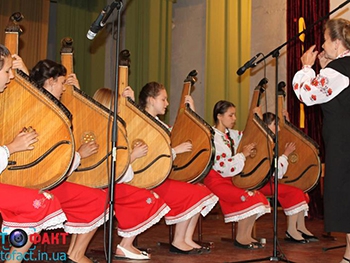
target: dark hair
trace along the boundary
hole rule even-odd
[[[40,86],[43,87],[46,80],[51,78],[56,79],[61,76],[66,76],[67,71],[65,67],[62,65],[55,62],[51,60],[46,59],[38,62],[33,68],[30,73],[30,79],[35,82]]]
[[[147,98],[150,97],[155,98],[159,95],[160,91],[165,89],[165,87],[164,85],[157,82],[149,82],[142,88],[140,93],[139,94],[139,106],[143,109],[145,109],[147,104]]]
[[[9,57],[11,54],[10,52],[4,45],[0,44],[0,69],[1,71],[4,65],[5,58]]]
[[[218,120],[217,115],[220,114],[224,114],[228,109],[229,108],[234,107],[235,109],[235,105],[231,102],[223,100],[219,100],[215,105],[213,109],[213,119],[215,124],[217,124]]]
[[[268,125],[272,124],[272,122],[276,120],[276,116],[275,114],[270,112],[267,112],[263,114],[263,121]]]
[[[338,38],[347,49],[350,49],[350,21],[342,18],[338,18],[336,19],[331,19],[326,22],[325,26],[325,30],[328,29],[329,31],[329,35],[331,40],[334,41]]]

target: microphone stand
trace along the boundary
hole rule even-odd
[[[278,82],[279,84],[278,75],[278,59],[280,54],[279,50],[286,45],[291,42],[295,40],[302,34],[307,32],[312,29],[315,25],[329,17],[332,14],[350,2],[350,0],[347,0],[326,15],[319,19],[315,22],[309,27],[302,31],[298,34],[288,40],[283,44],[278,47],[262,58],[257,62],[253,65],[256,65],[270,56],[274,57],[276,62],[275,73],[275,114],[276,118],[275,120],[276,130],[275,134],[274,161],[275,172],[273,206],[273,222],[274,224],[273,229],[274,233],[273,240],[273,255],[268,257],[256,259],[234,262],[230,263],[245,263],[250,262],[273,261],[278,262],[280,261],[293,263],[293,262],[281,257],[278,255],[277,246],[278,241],[277,236],[277,226],[278,218],[277,214],[278,198],[278,159],[279,155],[278,146],[278,133],[277,129],[278,125]]]
[[[120,38],[121,10],[123,5],[121,0],[116,1],[116,9],[118,10],[117,19],[117,33],[118,31],[116,42],[116,65],[115,72],[116,70],[115,77],[115,92],[113,117],[114,117],[113,121],[112,132],[112,152],[111,173],[109,189],[109,220],[109,225],[108,248],[108,258],[107,262],[112,263],[112,259],[113,233],[113,228],[114,206],[114,200],[115,178],[116,170],[117,148],[117,144],[118,138],[117,134],[118,128],[117,124],[118,102],[118,97],[119,61]]]

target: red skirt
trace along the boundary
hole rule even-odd
[[[63,222],[67,219],[63,211],[62,211],[60,203],[58,199],[48,193],[39,193],[39,190],[32,189],[4,184],[0,184],[0,212],[3,219],[2,228],[2,232],[9,233],[15,229],[22,229],[29,234],[40,232],[41,230],[50,229],[63,228]]]
[[[214,170],[211,170],[204,180],[204,183],[213,193],[219,197],[219,201],[224,217],[226,223],[231,222],[236,222],[251,216],[253,215],[257,215],[257,218],[261,216],[266,213],[270,213],[270,206],[268,201],[265,196],[258,191],[248,191],[237,187],[233,185],[232,181],[232,177],[223,177],[218,173]]]
[[[158,195],[152,191],[122,183],[115,185],[114,211],[118,222],[118,234],[123,237],[129,237],[136,236],[160,221],[160,220],[170,209]]]
[[[108,218],[109,209],[107,207],[108,202],[107,197],[107,192],[101,189],[92,188],[77,184],[68,182],[64,182],[50,191],[59,201],[63,210],[67,217],[67,221],[64,226],[65,232],[73,234],[81,234],[90,232],[104,223]]]
[[[300,189],[293,186],[288,185],[279,183],[278,186],[278,200],[286,215],[293,215],[298,213],[301,211],[305,211],[305,215],[307,215],[309,198],[307,194]],[[266,196],[270,196],[274,194],[274,183],[271,179],[266,185],[258,190]]]
[[[201,184],[192,184],[178,181],[170,179],[166,179],[163,183],[152,190],[160,196],[171,209],[169,213],[165,215],[165,220],[167,225],[175,224],[189,219],[195,215],[195,214],[200,213],[204,216],[208,214],[210,210],[214,207],[218,200],[218,197],[213,194],[207,187]]]

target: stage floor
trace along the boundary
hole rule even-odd
[[[293,262],[304,263],[308,262],[323,263],[337,263],[341,261],[345,248],[333,248],[345,245],[345,235],[340,233],[332,233],[332,237],[325,237],[323,227],[323,219],[307,219],[306,223],[309,230],[313,232],[320,240],[319,242],[311,242],[307,244],[303,244],[291,243],[284,240],[286,227],[286,218],[281,210],[278,210],[278,244],[277,249],[274,249],[273,242],[273,213],[263,216],[257,221],[255,229],[255,235],[258,239],[262,238],[266,238],[267,242],[266,247],[262,249],[252,250],[241,249],[234,246],[232,242],[225,242],[220,239],[224,237],[231,238],[231,224],[225,224],[220,210],[216,207],[207,217],[202,220],[202,240],[205,242],[212,242],[213,246],[210,254],[192,256],[184,255],[177,255],[169,253],[167,245],[169,238],[169,227],[165,225],[163,220],[159,223],[139,236],[137,240],[138,247],[143,248],[148,248],[153,256],[149,262],[160,263],[199,263],[250,262],[266,262],[278,260],[280,262]],[[102,225],[95,236],[88,249],[87,254],[102,263],[107,262],[104,256],[104,230]],[[46,249],[47,253],[66,251],[68,244],[62,245],[48,245]],[[121,238],[115,236],[114,240],[113,251]],[[137,262],[130,260],[113,260],[113,262]],[[194,236],[197,238],[197,231]],[[287,260],[282,260],[283,256]],[[276,258],[273,256],[280,255]]]

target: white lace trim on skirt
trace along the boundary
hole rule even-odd
[[[62,210],[60,209],[51,214],[46,216],[45,218],[38,222],[30,223],[22,223],[3,221],[2,228],[1,232],[9,234],[9,233],[15,229],[21,229],[25,231],[28,235],[35,233],[38,233],[43,230],[50,230],[54,229],[63,228],[64,227],[63,223],[67,220],[66,216]]]
[[[225,216],[224,221],[225,219],[225,223],[233,222],[237,222],[241,220],[249,217],[255,215],[257,215],[257,219],[261,216],[267,213],[270,213],[271,211],[271,210],[270,206],[265,206],[264,204],[260,203],[256,205],[256,207],[247,211],[242,213],[241,210],[239,214],[233,214],[223,215]]]
[[[304,216],[307,216],[309,208],[307,203],[304,201],[294,206],[284,210],[285,215],[290,216],[296,214],[297,214],[302,211],[304,211]]]
[[[144,224],[146,223],[144,222],[138,226],[134,227],[133,229],[125,230],[118,228],[118,235],[122,237],[131,237],[136,236],[148,229],[152,226],[160,221],[164,216],[166,214],[170,211],[170,209],[167,205],[163,204],[165,205],[161,207],[158,213],[155,213],[155,216],[148,219],[148,223]]]
[[[181,214],[173,217],[166,217],[165,215],[165,221],[167,225],[171,225],[179,223],[187,220],[191,218],[195,215],[199,213],[200,213],[204,216],[206,216],[212,209],[218,201],[219,199],[216,195],[212,194],[210,194],[191,207]]]
[[[90,232],[103,224],[108,221],[109,217],[109,208],[98,217],[91,222],[89,223],[76,223],[66,222],[64,226],[65,233],[66,232],[72,234],[82,234]]]

